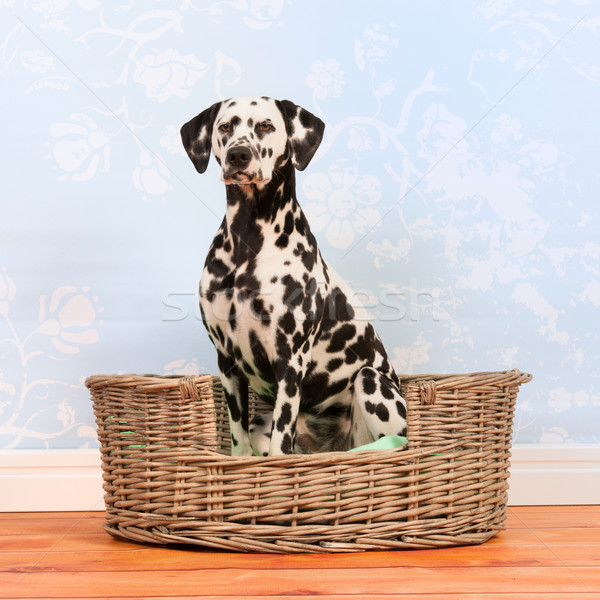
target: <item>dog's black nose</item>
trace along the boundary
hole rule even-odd
[[[227,153],[227,161],[230,166],[238,168],[243,168],[247,167],[251,159],[252,155],[251,151],[248,147],[239,146],[229,149]]]

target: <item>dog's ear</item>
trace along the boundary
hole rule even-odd
[[[214,104],[183,125],[180,131],[183,144],[188,155],[199,173],[204,173],[208,165],[211,149],[211,141],[214,122],[221,106],[221,102]]]
[[[288,100],[283,100],[278,102],[279,108],[284,118],[290,143],[290,150],[292,162],[295,168],[301,171],[306,168],[320,144],[323,136],[325,125],[320,119],[308,111]]]

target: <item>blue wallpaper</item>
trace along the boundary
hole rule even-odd
[[[105,3],[96,0],[0,0],[0,120],[2,133],[0,247],[0,448],[77,448],[97,445],[85,377],[99,372],[216,373],[215,355],[197,314],[196,289],[206,252],[224,212],[224,190],[214,160],[205,175],[198,175],[182,149],[179,126],[216,100],[242,94],[291,99],[321,117],[327,125],[324,141],[312,163],[298,178],[299,196],[328,261],[352,284],[359,300],[367,305],[399,373],[458,372],[520,368],[536,378],[520,391],[515,440],[524,443],[599,442],[600,211],[598,202],[600,141],[600,5],[584,1],[409,1],[205,0]]]

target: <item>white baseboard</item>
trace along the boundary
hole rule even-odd
[[[99,511],[104,510],[100,454],[98,450],[51,450],[45,451],[19,450],[13,451],[0,451],[0,512],[67,511]],[[527,445],[517,445],[513,447],[509,497],[509,505],[555,505],[600,504],[600,445],[549,446]]]
[[[532,445],[518,444],[513,447],[509,483],[509,505],[561,505],[600,504],[600,444],[574,445]]]
[[[24,450],[4,451],[0,450],[0,512],[69,511],[83,511],[104,510],[100,450]]]

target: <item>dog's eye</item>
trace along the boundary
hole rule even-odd
[[[266,131],[265,132],[274,130],[274,126],[271,123],[267,122],[261,122],[259,126],[262,131]]]
[[[224,132],[229,132],[231,128],[231,127],[230,123],[223,123],[218,126],[219,131]]]

